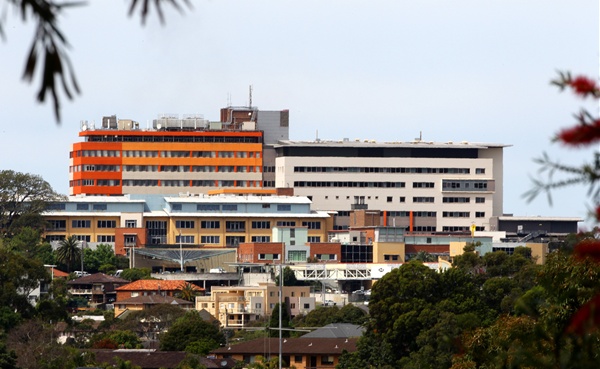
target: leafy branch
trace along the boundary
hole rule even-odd
[[[53,0],[5,0],[9,6],[13,6],[24,23],[32,19],[36,24],[36,29],[31,46],[28,53],[22,78],[28,83],[32,82],[37,71],[41,68],[41,77],[36,100],[41,103],[46,102],[47,94],[51,98],[56,121],[60,124],[60,103],[59,94],[60,90],[71,101],[75,94],[80,94],[80,89],[76,79],[74,69],[69,58],[67,51],[70,46],[65,36],[58,26],[59,16],[63,14],[64,10],[71,7],[86,5],[83,1],[71,2],[61,2]],[[166,3],[183,13],[181,2],[191,9],[190,0],[131,0],[129,11],[129,16],[133,15],[139,5],[141,12],[141,21],[143,26],[153,6],[154,7],[162,24],[164,24],[163,4]],[[4,39],[5,35],[3,26],[5,19],[0,17],[0,36]]]

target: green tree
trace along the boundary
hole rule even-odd
[[[177,294],[179,298],[189,301],[195,301],[195,298],[198,294],[198,292],[194,285],[186,282],[180,288]]]
[[[288,266],[287,266],[283,268],[283,278],[284,286],[303,286],[306,284],[302,281],[298,281],[296,277],[294,271]],[[278,287],[279,285],[279,275],[275,275],[275,283]]]
[[[41,281],[49,282],[49,275],[40,260],[28,258],[18,253],[10,251],[6,247],[0,246],[0,306],[8,308],[26,318],[31,317],[34,311],[33,306],[29,303],[28,296],[34,289],[38,287]]]
[[[41,176],[31,174],[16,172],[12,170],[0,170],[0,232],[6,236],[11,236],[18,231],[19,228],[29,226],[33,228],[41,228],[44,222],[40,214],[47,209],[49,203],[64,199],[64,197],[55,192],[49,183],[43,180]]]
[[[143,279],[151,279],[151,270],[148,268],[132,268],[128,269],[124,269],[120,277],[127,280],[131,281],[131,282]]]
[[[279,303],[277,303],[274,308],[268,323],[269,331],[269,337],[279,337],[279,327],[280,329],[279,320]],[[291,324],[291,320],[287,305],[284,302],[281,306],[281,328],[292,328]],[[282,330],[282,337],[290,337],[290,330]]]
[[[69,272],[80,269],[77,267],[81,261],[81,250],[80,243],[75,236],[70,236],[60,241],[60,245],[56,250],[56,257],[57,261],[66,265],[68,273]]]
[[[117,261],[114,251],[112,246],[108,244],[98,244],[95,250],[87,248],[84,251],[84,265],[87,272],[94,273],[99,272],[102,267],[104,271],[105,270],[109,270],[116,271],[117,269],[116,265]]]
[[[171,327],[168,331],[160,336],[160,349],[166,351],[183,351],[194,342],[200,342],[204,343],[208,340],[213,340],[216,345],[210,349],[216,348],[225,343],[225,337],[216,324],[212,324],[203,320],[199,312],[194,310],[187,312],[184,316],[179,318]]]

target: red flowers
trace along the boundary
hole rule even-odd
[[[595,96],[598,92],[598,89],[596,85],[595,81],[583,76],[579,76],[569,81],[568,82],[569,86],[573,89],[575,93],[584,97],[590,94]]]
[[[569,128],[561,130],[556,138],[565,144],[577,146],[578,145],[586,145],[594,142],[600,140],[600,120],[595,120],[588,123],[584,122],[574,127]]]

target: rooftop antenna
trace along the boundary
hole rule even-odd
[[[249,106],[251,109],[252,105],[252,95],[253,89],[252,85],[249,85]]]

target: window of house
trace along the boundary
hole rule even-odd
[[[172,204],[171,207],[173,211],[181,211],[182,209],[182,204]]]
[[[277,205],[277,211],[291,211],[291,205],[289,204],[281,204]]]
[[[333,356],[329,355],[322,355],[321,358],[321,364],[324,365],[332,365],[334,364],[334,360]]]
[[[107,210],[107,204],[94,204],[93,206],[93,210],[103,211]]]
[[[252,223],[251,224],[253,229],[270,229],[271,227],[271,222],[269,221],[252,221]]]
[[[126,220],[125,223],[125,227],[128,228],[136,228],[137,226],[137,221],[135,220]]]
[[[212,235],[209,235],[205,236],[201,236],[201,243],[206,244],[219,244],[220,242],[220,236]]]
[[[296,308],[296,304],[295,303],[291,303],[290,306],[291,309],[295,309]]]
[[[303,306],[304,309],[309,309],[310,308],[310,304],[308,303],[304,303]]]
[[[475,173],[478,174],[485,174],[485,168],[476,168],[476,169]]]
[[[200,211],[219,211],[220,209],[220,205],[218,204],[198,204],[197,206],[197,210]]]
[[[303,361],[303,357],[300,355],[295,355],[294,358],[294,362],[299,363],[301,363]]]

